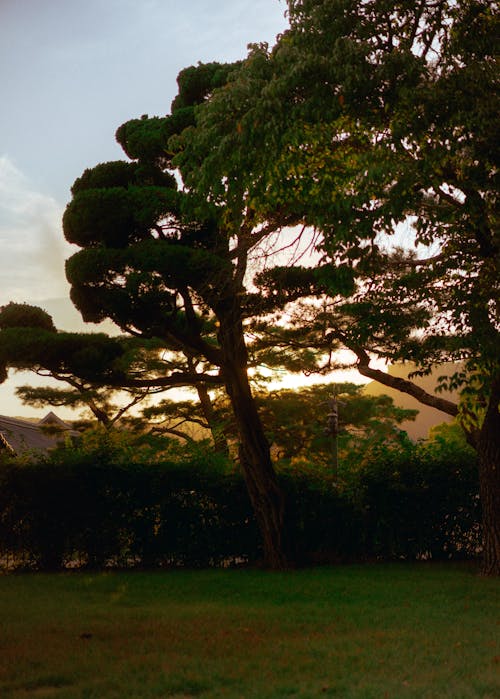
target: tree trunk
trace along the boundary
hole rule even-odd
[[[240,440],[239,455],[249,495],[263,539],[264,559],[266,566],[273,569],[282,569],[288,566],[286,545],[284,539],[285,530],[284,513],[285,508],[284,499],[271,461],[269,445],[266,437],[249,388],[248,381],[244,372],[228,370],[227,387],[234,413]]]
[[[493,385],[491,396],[485,418],[477,440],[477,445],[479,468],[479,478],[482,513],[483,539],[483,563],[482,570],[483,574],[491,576],[500,575],[500,437],[500,414],[499,410],[500,392],[500,378]]]
[[[482,570],[483,574],[491,576],[500,575],[500,414],[499,410],[500,396],[500,378],[496,378],[492,383],[491,395],[483,425],[477,434],[469,433],[464,429],[468,442],[477,450],[480,493],[482,511],[483,549],[484,549]],[[407,380],[393,377],[379,370],[369,367],[369,356],[363,349],[350,347],[358,356],[358,370],[364,375],[390,387],[413,396],[422,403],[438,409],[447,414],[454,416],[458,415],[458,406],[440,397],[429,394]]]
[[[239,454],[246,484],[258,525],[262,534],[265,566],[273,569],[283,569],[289,566],[285,521],[285,503],[270,456],[270,448],[252,395],[247,373],[247,365],[248,359],[239,308],[232,307],[219,314],[220,327],[219,338],[224,358],[223,371],[227,393],[230,399],[240,440]]]
[[[204,384],[198,384],[196,388],[203,414],[207,422],[213,439],[216,452],[229,457],[229,449],[227,440],[225,436],[223,426],[218,421],[208,390]]]

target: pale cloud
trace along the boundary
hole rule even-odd
[[[69,286],[64,275],[64,262],[76,249],[64,241],[61,222],[64,207],[53,198],[35,190],[29,181],[7,156],[1,156],[0,161],[0,306],[12,301],[38,305],[51,314],[57,327],[65,330],[90,331],[97,326],[84,326],[80,316],[69,300]],[[49,379],[38,377],[31,373],[10,371],[9,379],[0,386],[0,414],[30,416],[41,412],[23,405],[15,393],[15,388],[23,384],[36,385],[59,385]],[[58,407],[57,412],[62,418],[76,418],[76,412]],[[100,331],[116,332],[116,328],[110,323],[99,327]]]
[[[0,306],[9,301],[36,303],[42,298],[62,296],[67,296],[69,288],[64,273],[64,261],[71,253],[71,247],[64,241],[61,223],[63,208],[54,198],[38,192],[31,186],[29,181],[7,156],[1,156],[0,164]]]

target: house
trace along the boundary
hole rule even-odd
[[[67,436],[73,436],[77,434],[70,425],[66,423],[51,411],[45,417],[38,421],[32,421],[0,415],[0,451],[5,449],[14,454],[19,455],[28,452],[46,452],[55,447],[59,442],[63,442]]]

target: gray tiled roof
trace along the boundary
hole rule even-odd
[[[0,415],[0,448],[6,448],[17,454],[21,454],[27,451],[40,451],[45,452],[56,446],[56,444],[64,438],[64,433],[69,431],[72,435],[71,427],[58,418],[54,413],[50,413],[38,422],[32,422],[18,418],[14,418]],[[48,428],[52,427],[57,428],[53,431],[48,431]]]

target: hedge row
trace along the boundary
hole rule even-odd
[[[4,567],[15,564],[37,569],[58,569],[70,566],[212,566],[259,560],[260,540],[242,477],[210,462],[148,464],[115,464],[82,456],[67,463],[46,462],[26,464],[11,462],[0,465],[0,559]],[[288,500],[287,524],[299,560],[336,560],[442,558],[471,557],[479,552],[480,522],[476,468],[470,457],[459,462],[448,455],[437,458],[387,453],[356,473],[345,474],[340,482],[304,467],[282,470],[279,475]]]

